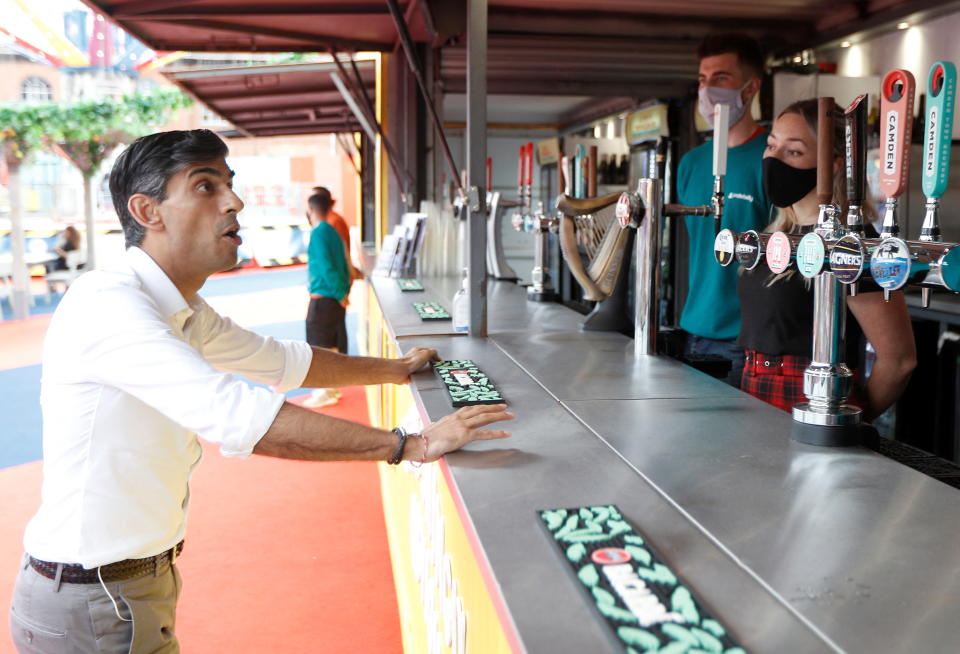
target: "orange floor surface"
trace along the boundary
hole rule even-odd
[[[333,653],[394,654],[402,651],[398,611],[386,535],[376,463],[312,463],[257,457],[228,460],[212,446],[206,445],[204,459],[191,480],[191,507],[184,551],[177,563],[185,580],[178,611],[177,631],[183,654],[300,654]],[[0,626],[0,654],[14,654],[8,623],[9,602],[22,550],[23,529],[39,503],[41,461],[0,469]],[[249,328],[266,321],[301,325],[306,308],[306,291],[302,284],[208,298],[212,305]],[[42,340],[51,316],[45,315],[18,321],[0,321],[0,372],[39,364]],[[364,389],[344,388],[341,403],[319,410],[328,415],[368,423]],[[18,409],[2,404],[3,411]],[[300,403],[305,395],[290,401]]]
[[[191,483],[192,504],[184,552],[178,563],[185,582],[178,611],[177,631],[183,653],[214,652],[237,654],[280,652],[291,654],[356,652],[369,653],[401,653],[401,637],[375,463],[311,463],[266,458],[226,459],[212,446],[205,446],[205,456]],[[40,480],[40,462],[0,470],[0,492],[5,499],[0,529],[0,595],[6,615],[20,553],[23,526],[37,506]],[[360,421],[366,418],[365,400],[362,388],[345,388],[341,404],[321,410],[327,414]],[[5,614],[0,625],[0,654],[13,653]]]

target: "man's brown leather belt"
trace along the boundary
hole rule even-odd
[[[29,561],[32,568],[45,577],[56,580],[58,566],[62,566],[60,581],[67,583],[85,584],[90,583],[99,583],[101,576],[104,583],[122,581],[141,576],[148,573],[155,573],[163,564],[176,558],[183,549],[183,540],[174,547],[155,556],[139,559],[130,559],[105,565],[99,567],[99,578],[97,568],[87,569],[78,564],[61,564],[43,561],[30,557]]]

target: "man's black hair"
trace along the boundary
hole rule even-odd
[[[112,200],[124,232],[126,247],[139,246],[145,235],[145,228],[134,219],[127,209],[128,199],[136,193],[141,193],[162,202],[166,199],[167,184],[174,175],[191,164],[225,158],[229,148],[214,132],[204,129],[186,131],[170,131],[157,133],[137,139],[119,156],[110,173],[109,188]]]
[[[326,194],[319,192],[310,196],[308,200],[308,204],[310,208],[325,217],[331,209],[333,202],[328,192]]]
[[[739,33],[722,33],[707,36],[700,44],[697,51],[698,61],[707,57],[731,53],[736,55],[740,66],[748,73],[748,77],[758,77],[762,78],[765,67],[765,55],[762,47],[757,40],[747,34]]]
[[[332,195],[330,191],[327,187],[321,186],[317,186],[312,189],[314,195],[322,195],[332,200]]]

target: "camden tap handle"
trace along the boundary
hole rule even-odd
[[[866,94],[860,94],[845,111],[845,138],[846,160],[847,194],[848,203],[852,206],[862,206],[865,195],[866,143],[867,108],[867,98]]]
[[[911,140],[913,117],[913,109],[916,85],[913,75],[908,70],[896,69],[886,73],[881,86],[880,109],[881,135],[879,171],[879,183],[880,189],[886,199],[881,238],[894,237],[900,233],[897,213],[898,198],[905,190],[909,180],[909,147]]]
[[[909,154],[908,150],[912,134],[913,112],[916,84],[914,77],[909,71],[901,69],[890,70],[883,80],[881,89],[880,114],[882,139],[881,148],[879,186],[885,198],[897,198],[905,191],[909,180]]]
[[[939,198],[946,190],[949,171],[954,105],[957,77],[956,67],[950,62],[940,61],[933,64],[928,76],[927,113],[925,124],[922,188],[928,199]]]
[[[817,196],[819,205],[827,205],[833,203],[833,177],[834,145],[833,141],[834,129],[834,109],[835,105],[833,97],[819,97],[818,102],[817,158]]]

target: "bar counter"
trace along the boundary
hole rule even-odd
[[[445,457],[446,475],[477,548],[508,641],[516,652],[622,652],[539,523],[538,510],[614,503],[748,652],[957,652],[960,635],[960,527],[957,490],[864,448],[826,449],[790,441],[791,416],[667,357],[634,358],[632,340],[616,333],[579,331],[582,316],[558,304],[528,303],[524,289],[506,281],[488,285],[489,337],[482,339],[453,333],[449,323],[422,323],[410,303],[435,300],[447,309],[458,284],[456,279],[423,279],[424,292],[401,292],[395,279],[369,278],[370,301],[380,307],[386,336],[401,352],[415,346],[436,348],[444,359],[473,359],[500,389],[516,419],[503,425],[514,434],[505,441],[478,442]],[[433,372],[416,374],[410,387],[418,413],[426,423],[453,411],[445,390]]]

